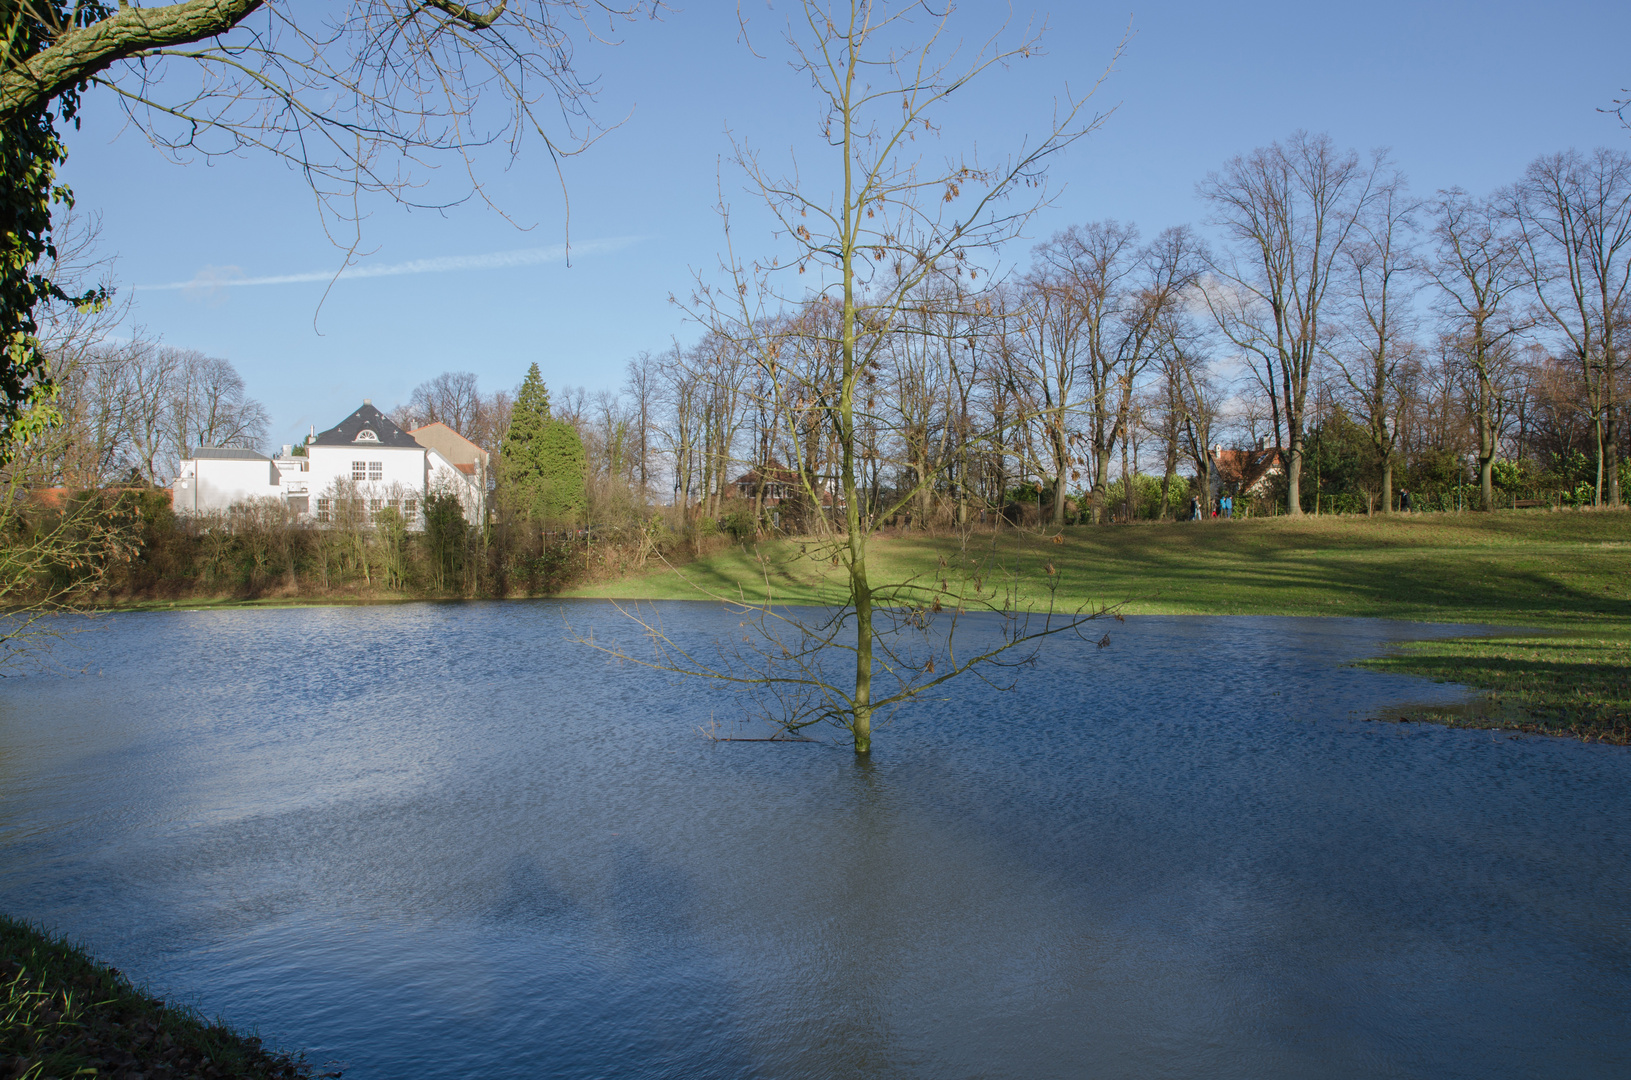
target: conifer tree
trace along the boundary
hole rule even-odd
[[[586,506],[586,452],[576,429],[568,422],[551,416],[549,395],[536,362],[530,368],[517,395],[510,424],[503,443],[501,467],[512,505],[526,517],[554,523],[578,517]]]
[[[586,482],[587,462],[585,449],[577,430],[565,420],[554,419],[549,422],[540,441],[538,460],[542,481],[540,488],[540,510],[544,520],[561,521],[577,518],[586,507]]]
[[[540,457],[544,435],[551,422],[549,395],[537,363],[532,363],[518,392],[512,411],[510,424],[501,445],[500,476],[515,507],[528,516],[532,516],[539,503],[543,481]]]

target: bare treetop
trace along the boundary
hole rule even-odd
[[[575,66],[574,35],[608,41],[618,25],[655,6],[644,0],[499,0],[483,6],[442,1],[356,0],[333,6],[282,0],[192,0],[156,7],[25,2],[8,6],[13,18],[43,25],[46,46],[27,56],[7,48],[0,62],[0,122],[36,108],[85,83],[117,94],[132,123],[177,161],[261,149],[287,161],[309,182],[330,214],[354,223],[358,210],[348,202],[361,193],[380,193],[413,205],[446,206],[482,193],[473,154],[497,146],[513,158],[529,137],[538,138],[555,161],[585,149],[604,131],[587,111],[596,87]],[[459,164],[455,183],[431,186],[424,170],[450,158]]]

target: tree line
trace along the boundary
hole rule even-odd
[[[929,272],[896,304],[859,304],[853,330],[866,357],[855,420],[866,513],[892,508],[898,493],[911,492],[901,522],[964,522],[1030,502],[1050,524],[1170,515],[1190,500],[1230,494],[1263,512],[1388,511],[1406,483],[1418,496],[1488,508],[1541,493],[1575,504],[1620,505],[1630,444],[1624,419],[1625,337],[1631,318],[1631,158],[1616,150],[1541,156],[1512,185],[1481,197],[1453,188],[1418,197],[1388,156],[1340,150],[1328,136],[1301,134],[1232,159],[1198,186],[1212,240],[1186,225],[1144,239],[1136,225],[1108,220],[1065,228],[1034,248],[1027,265],[995,281],[963,259]],[[690,521],[746,514],[756,527],[767,525],[766,490],[787,479],[805,499],[773,499],[782,528],[804,529],[837,480],[836,366],[845,328],[830,294],[765,310],[744,304],[745,289],[702,285],[686,305],[704,329],[696,341],[633,358],[618,396],[603,395],[572,415],[590,449],[591,482],[681,508]],[[1218,471],[1219,450],[1254,451],[1279,450],[1281,468],[1267,485]],[[873,289],[883,295],[908,268],[895,267]]]
[[[1053,525],[1175,515],[1191,500],[1230,494],[1262,511],[1389,510],[1406,483],[1422,503],[1483,505],[1542,494],[1576,503],[1619,504],[1630,450],[1623,400],[1631,245],[1631,158],[1612,150],[1539,157],[1514,184],[1482,197],[1453,188],[1418,198],[1386,155],[1340,151],[1327,136],[1298,135],[1233,159],[1198,186],[1214,241],[1183,225],[1146,240],[1134,224],[1106,220],[1065,228],[1034,247],[1027,264],[996,280],[965,259],[924,275],[893,312],[859,307],[856,330],[867,358],[855,422],[867,511],[889,507],[896,492],[912,492],[900,523],[963,523],[1024,513]],[[582,463],[581,493],[550,501],[495,492],[494,506],[552,528],[647,528],[654,517],[675,533],[811,529],[837,486],[836,443],[830,421],[842,318],[829,296],[745,313],[740,293],[700,286],[686,306],[704,328],[696,340],[632,358],[618,390],[545,390],[534,366],[528,386],[484,394],[472,372],[447,372],[418,386],[391,414],[405,428],[441,420],[495,454],[499,489],[542,473],[518,450],[549,421],[571,428]],[[106,338],[111,315],[68,309],[46,322],[61,421],[30,440],[8,469],[34,484],[80,489],[164,482],[194,445],[264,445],[268,415],[229,362],[138,335],[126,342]],[[1219,450],[1253,451],[1279,448],[1283,468],[1264,485],[1218,472]],[[87,275],[65,266],[91,245],[70,245],[52,275],[82,287]],[[522,427],[515,429],[517,394],[531,394]]]

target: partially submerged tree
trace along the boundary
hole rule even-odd
[[[1096,127],[1098,117],[1083,117],[1086,95],[1062,102],[1046,134],[999,163],[956,158],[940,166],[922,158],[917,140],[934,136],[936,116],[952,94],[992,68],[1039,54],[1035,35],[1006,46],[993,36],[967,58],[949,36],[948,15],[920,2],[892,6],[868,0],[829,5],[807,0],[796,8],[787,33],[795,69],[811,80],[823,108],[821,144],[832,156],[815,167],[832,189],[811,182],[808,162],[787,174],[766,166],[754,150],[737,143],[735,158],[792,249],[784,257],[746,264],[727,254],[723,288],[701,287],[692,311],[760,368],[795,458],[817,445],[831,451],[832,473],[795,470],[816,525],[803,555],[839,572],[841,603],[825,618],[806,623],[766,605],[753,610],[761,646],[712,666],[646,625],[665,646],[661,663],[686,672],[768,690],[780,705],[773,718],[790,733],[827,721],[847,731],[858,755],[870,753],[874,714],[972,669],[998,662],[1015,647],[1079,625],[1080,618],[1042,611],[1037,625],[1011,607],[1000,578],[977,566],[932,579],[879,584],[869,563],[871,539],[884,523],[911,506],[923,488],[941,482],[938,471],[899,483],[886,495],[866,484],[869,430],[888,421],[868,406],[869,392],[892,336],[909,329],[909,316],[925,283],[979,275],[979,255],[1016,236],[1036,203],[1014,206],[1009,200],[1043,184],[1047,159]],[[1002,641],[967,655],[954,645],[959,613],[978,608],[1007,611]],[[802,368],[800,355],[830,356],[830,366]],[[834,669],[834,650],[847,657],[848,675]],[[934,628],[933,617],[949,607],[949,626]],[[900,639],[903,630],[941,637]],[[789,321],[789,307],[807,316]]]

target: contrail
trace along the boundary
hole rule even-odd
[[[207,267],[189,281],[134,286],[135,290],[154,291],[309,283],[415,274],[514,268],[563,261],[569,252],[565,244],[464,256],[435,257],[387,265],[364,265],[347,268],[337,273],[333,269],[247,278],[237,266]],[[641,237],[620,237],[572,244],[570,253],[577,256],[616,251],[637,242]]]

